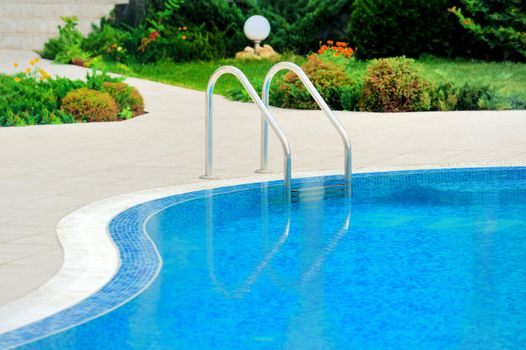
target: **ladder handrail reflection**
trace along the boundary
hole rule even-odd
[[[208,269],[209,277],[216,289],[229,297],[235,298],[239,298],[249,291],[251,286],[255,283],[261,274],[268,266],[271,261],[281,249],[289,237],[291,225],[291,211],[290,204],[284,206],[284,214],[286,218],[286,222],[282,233],[277,241],[271,249],[238,288],[230,290],[218,279],[216,275],[214,254],[213,209],[213,200],[209,195],[206,199],[207,203],[207,251]],[[351,216],[351,205],[350,198],[346,196],[349,201],[346,205],[346,214],[344,223],[330,241],[325,247],[320,255],[306,272],[302,273],[299,282],[300,285],[309,282],[320,270],[323,263],[327,257],[335,248],[348,231],[350,226]],[[265,190],[262,194],[262,207],[267,208],[268,194]]]

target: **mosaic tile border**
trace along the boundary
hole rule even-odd
[[[208,195],[210,189],[214,195],[242,188],[250,188],[259,184],[280,179],[279,175],[268,175],[232,180],[221,180],[184,185],[146,191],[114,197],[91,204],[69,215],[61,221],[57,229],[60,238],[65,250],[65,261],[63,269],[52,280],[35,292],[0,309],[0,319],[7,321],[12,330],[0,334],[0,347],[11,348],[55,334],[105,314],[124,304],[139,294],[154,280],[162,265],[162,261],[153,243],[145,231],[143,226],[151,216],[169,206],[185,201]],[[336,172],[318,172],[298,173],[296,178],[328,176]],[[84,246],[79,248],[73,240],[63,242],[63,238],[73,234],[84,238]],[[87,260],[80,257],[87,252],[91,254]],[[308,181],[295,179],[296,184]],[[46,319],[41,316],[46,312],[50,313]],[[432,166],[433,169],[449,167]],[[363,169],[354,173],[364,173]],[[81,260],[76,262],[75,255]],[[88,237],[95,237],[99,237],[94,240]],[[46,291],[50,296],[45,298]],[[393,170],[381,169],[388,172]],[[99,270],[104,265],[105,269]]]

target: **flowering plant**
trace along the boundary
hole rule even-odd
[[[317,52],[310,55],[309,58],[310,59],[315,57],[323,60],[330,61],[337,64],[346,66],[354,61],[354,50],[350,47],[348,43],[339,41],[335,42],[332,40],[327,40],[325,44],[320,40],[320,47]]]
[[[320,49],[318,50],[318,54],[322,55],[343,56],[350,59],[354,52],[354,50],[345,42],[336,42],[335,44],[333,40],[327,40],[326,44],[322,46],[322,42],[320,40]]]
[[[112,43],[108,48],[107,51],[107,55],[115,61],[120,62],[125,60],[127,56],[127,50],[121,46],[116,43]]]
[[[17,82],[21,82],[24,79],[31,79],[44,81],[53,78],[50,74],[44,70],[38,67],[37,65],[40,61],[40,58],[34,58],[29,61],[29,66],[23,70],[25,71],[16,74],[13,79]],[[14,62],[13,65],[14,68],[18,68],[19,66],[18,62]]]

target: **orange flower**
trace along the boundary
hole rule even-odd
[[[182,27],[183,31],[186,31],[188,29],[186,28],[188,27],[184,26]]]
[[[187,38],[184,34],[182,37],[182,40],[186,40]]]
[[[335,42],[331,40],[327,40],[327,44],[330,45],[331,45]]]

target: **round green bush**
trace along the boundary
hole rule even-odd
[[[78,121],[94,122],[107,121],[114,121],[119,120],[118,115],[117,105],[111,96],[107,93],[85,88],[81,88],[69,92],[62,101],[61,109],[62,111],[71,115]]]
[[[134,117],[140,115],[144,114],[144,101],[142,96],[136,88],[132,87],[125,83],[121,82],[104,82],[103,87],[104,91],[111,95],[117,104],[118,108],[118,112],[121,113],[124,109],[128,108],[132,112]]]
[[[331,108],[339,110],[343,109],[341,98],[342,91],[351,86],[352,82],[345,70],[345,67],[320,58],[315,55],[310,57],[308,61],[302,65],[302,68],[311,81]],[[284,81],[273,95],[275,102],[277,99],[277,104],[285,108],[308,109],[318,109],[318,105],[310,95],[294,72],[290,72],[284,76]]]
[[[365,77],[362,94],[359,103],[360,110],[375,112],[396,112],[419,111],[429,110],[431,106],[430,89],[430,85],[424,78],[418,69],[414,65],[414,60],[403,57],[396,57],[374,60],[372,60],[368,67],[368,71]]]

